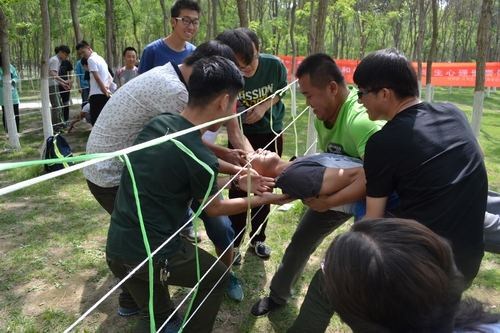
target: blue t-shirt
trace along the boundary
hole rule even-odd
[[[78,60],[75,66],[75,73],[77,76],[79,81],[80,87],[80,88],[85,89],[90,87],[89,82],[88,80],[84,79],[85,74],[85,70],[82,65],[81,62],[81,60]]]
[[[184,51],[179,52],[172,49],[165,43],[163,37],[157,40],[152,42],[146,46],[141,57],[138,71],[140,75],[141,74],[157,66],[162,66],[169,62],[173,64],[180,65],[186,57],[192,53],[196,48],[192,43],[186,42]]]

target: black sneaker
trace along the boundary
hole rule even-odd
[[[279,304],[275,302],[269,297],[263,297],[252,306],[251,311],[252,315],[256,316],[260,316],[265,315],[270,312],[275,310],[283,306],[282,304]]]
[[[271,254],[271,249],[263,242],[258,241],[253,244],[251,242],[250,246],[254,248],[254,253],[259,257],[263,259],[269,259]]]

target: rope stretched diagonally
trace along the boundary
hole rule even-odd
[[[57,171],[2,188],[0,188],[0,196],[32,185],[82,168],[89,165],[113,158],[123,156],[130,171],[131,176],[133,177],[132,167],[128,161],[127,154],[171,140],[175,142],[175,138],[190,132],[198,130],[216,123],[223,122],[236,117],[249,110],[249,108],[241,113],[233,115],[202,124],[183,131],[174,133],[118,151],[110,153],[83,155],[67,158],[21,162],[0,163],[0,171],[14,168],[45,164],[45,163],[82,162],[61,170]],[[140,269],[146,262],[150,262],[150,275],[152,271],[150,259],[179,233],[182,228],[181,227],[154,251],[148,251],[148,258],[145,259],[117,284],[75,321],[72,325],[67,328],[65,332],[69,332],[73,329],[84,319],[100,304],[115,291],[128,279]],[[197,288],[199,284],[232,245],[233,241],[217,259],[207,272],[201,278],[199,275],[199,265],[197,261],[198,275],[198,282],[174,312],[175,313],[178,309]],[[276,140],[278,136],[285,132],[292,124],[295,128],[295,122],[309,109],[307,108],[297,116],[294,116],[290,124],[285,127],[281,133],[275,133],[276,137],[267,144],[265,148],[272,144]],[[198,212],[187,221],[184,225],[186,225],[194,219],[215,197],[223,191],[224,187],[211,199],[203,202]],[[205,300],[191,313],[188,309],[183,325],[189,321]],[[267,98],[272,98],[290,88],[297,81],[294,81]],[[137,193],[136,202],[138,209],[140,209],[140,203]],[[226,186],[239,175],[239,173],[232,177]],[[162,328],[171,317],[171,315],[161,326]],[[147,236],[144,243],[147,249]],[[154,327],[154,322],[152,322],[151,329]],[[150,304],[150,311],[152,311],[152,304]],[[264,103],[266,99],[259,103]],[[245,232],[245,227],[241,232]],[[150,281],[154,280],[150,276]],[[219,282],[223,277],[222,275]],[[217,286],[215,285],[212,290]]]

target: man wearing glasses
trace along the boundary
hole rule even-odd
[[[172,31],[167,37],[158,39],[147,45],[143,51],[139,67],[139,74],[146,72],[154,67],[163,65],[169,62],[179,65],[187,56],[193,52],[196,47],[189,42],[194,37],[198,30],[200,22],[199,20],[200,10],[199,4],[195,1],[191,0],[177,0],[171,8],[171,19]]]

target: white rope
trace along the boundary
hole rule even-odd
[[[278,94],[283,92],[296,82],[294,81],[265,99],[240,113],[218,119],[192,127],[188,129],[160,137],[140,144],[107,154],[108,156],[96,158],[83,162],[73,166],[15,184],[0,189],[0,196],[59,176],[85,167],[100,162],[152,146],[165,142],[171,139],[200,129],[206,127],[238,117],[270,98],[274,98]],[[64,332],[69,332],[85,318],[110,295],[115,291],[127,280],[133,275],[147,262],[149,258],[145,258],[142,262],[101,298],[69,327]],[[184,227],[194,219],[194,214],[188,221],[155,250],[150,254],[153,256],[172,240]],[[232,177],[229,182],[212,197],[202,208],[203,209],[217,197],[229,183],[237,177],[244,169],[242,169]],[[279,133],[276,133],[276,137],[267,144],[264,148],[266,148],[291,126],[307,109],[307,107],[304,111]],[[219,260],[226,251],[231,247],[235,240],[233,240],[229,246],[216,261],[203,277],[205,277]],[[2,166],[7,163],[0,163],[0,170],[3,170]],[[262,223],[258,230],[264,226]],[[241,234],[246,228],[246,226],[240,233]],[[201,303],[197,310],[203,303]],[[172,317],[170,316],[167,321]]]
[[[84,319],[108,297],[130,278],[147,262],[149,258],[146,258],[116,285],[102,297],[90,308],[83,314],[69,327],[64,332],[68,332],[75,327]],[[186,221],[177,231],[155,249],[151,254],[152,257],[165,246],[186,226],[194,219],[194,215]],[[201,209],[205,208],[222,193],[223,189],[231,183],[245,168],[241,168],[236,174],[231,177],[229,181],[210,198]],[[264,149],[270,145],[296,121],[309,109],[305,108],[296,118],[279,133],[276,136],[276,137],[267,144]],[[163,324],[162,327],[169,321],[176,312],[185,302],[195,289],[194,288],[200,283],[198,282],[181,302],[177,308],[166,320]],[[211,270],[224,254],[232,245],[236,239],[236,236],[227,249],[219,256],[212,266],[207,271],[200,280],[201,281]],[[246,225],[240,233],[246,230]],[[264,223],[262,223],[258,230],[260,230]],[[256,233],[249,241],[258,234]],[[247,164],[252,163],[249,160]],[[265,219],[267,220],[270,215]]]
[[[249,109],[242,112],[234,114],[229,116],[217,119],[170,134],[145,142],[113,152],[109,153],[107,157],[98,158],[84,162],[56,171],[21,182],[2,188],[0,188],[0,196],[16,191],[41,182],[50,179],[81,169],[85,167],[126,154],[127,154],[162,143],[185,134],[199,130],[206,127],[238,117],[249,110]],[[289,87],[297,81],[295,81],[278,91],[284,91],[284,89]],[[0,171],[3,171],[2,166],[6,163],[0,163]],[[262,103],[267,100],[267,98],[257,104],[255,105]]]

